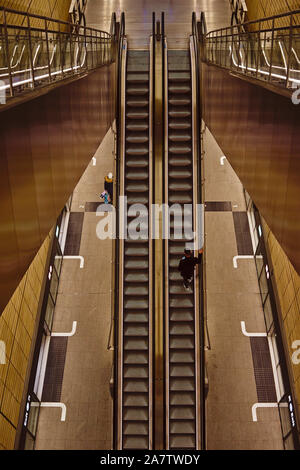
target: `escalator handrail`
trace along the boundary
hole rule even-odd
[[[201,14],[200,18],[201,34],[205,37],[207,33],[207,25],[205,12],[202,11]]]
[[[110,34],[115,40],[116,38],[117,24],[116,17],[116,13],[114,12],[113,11],[111,19]]]
[[[197,110],[197,114],[196,118],[197,122],[197,144],[198,166],[198,172],[197,176],[198,180],[197,194],[198,200],[198,204],[203,203],[202,186],[201,155],[202,155],[201,140],[202,116],[201,83],[201,71],[200,67],[201,63],[201,58],[203,51],[203,40],[205,36],[206,26],[205,12],[201,12],[201,18],[198,23],[195,11],[192,16],[192,33],[195,55],[196,81],[196,98],[197,102],[196,106]],[[201,431],[201,449],[204,450],[206,446],[205,433],[205,369],[204,346],[204,303],[203,288],[204,268],[203,261],[199,267],[199,275],[200,279],[199,286],[199,296],[200,324],[199,328],[200,334],[200,347],[201,351],[200,358],[200,413],[201,421],[200,425]]]
[[[116,143],[117,141],[116,150],[116,200],[115,204],[116,214],[116,230],[115,253],[115,282],[114,307],[114,390],[114,416],[113,420],[114,432],[114,449],[117,449],[118,411],[118,360],[119,328],[119,297],[120,293],[119,284],[120,255],[119,218],[120,175],[120,171],[121,143],[120,139],[121,123],[121,103],[122,81],[122,51],[124,46],[125,32],[125,15],[123,11],[119,22],[116,21],[116,17],[114,14],[115,26],[116,56],[116,85],[116,130],[117,134]]]

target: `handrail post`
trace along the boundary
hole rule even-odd
[[[240,48],[241,40],[241,32],[240,27],[237,28],[238,34],[238,67],[239,71],[241,69],[243,70],[241,66],[242,65],[244,64],[241,64],[241,52]]]
[[[90,37],[89,35],[90,39],[91,49],[92,67],[91,67],[93,70],[94,66],[94,60],[93,45],[93,33],[91,29],[90,30]],[[105,58],[105,55],[104,56]]]
[[[245,70],[246,75],[248,72],[249,55],[250,36],[251,35],[247,32],[246,31],[247,42],[246,59]],[[249,35],[249,40],[248,38]]]
[[[5,41],[6,53],[7,63],[9,75],[9,78],[10,94],[12,98],[14,96],[14,92],[12,76],[11,69],[10,59],[9,46],[8,33],[6,17],[6,10],[4,7],[3,12],[3,19],[4,27]]]
[[[61,33],[60,22],[59,25],[58,33],[59,41],[60,57],[61,67],[61,71],[63,77],[64,74],[64,64],[62,50],[62,44]]]
[[[45,26],[46,40],[47,54],[48,68],[49,80],[49,84],[51,81],[51,69],[50,58],[49,45],[48,28],[47,21],[45,18]]]
[[[260,58],[260,44],[261,28],[261,21],[259,21],[259,29],[258,34],[257,49],[257,53],[256,70],[256,77],[258,77],[258,73]]]
[[[86,60],[86,67],[88,70],[88,51],[86,37],[86,26],[84,26],[84,44],[86,57],[85,62]]]
[[[268,79],[269,82],[271,80],[273,65],[273,61],[274,43],[274,36],[275,30],[274,32],[275,24],[275,20],[273,17],[272,26],[272,31],[271,48],[270,65],[270,71]]]
[[[35,83],[34,70],[32,44],[31,31],[30,18],[28,12],[27,14],[27,18],[28,34],[29,52],[30,64],[31,68],[32,82],[32,88],[35,88]]]
[[[233,26],[231,26],[231,63],[230,67],[233,68],[233,43],[234,42],[233,35]]]
[[[293,14],[291,14],[290,21],[289,40],[288,60],[287,63],[287,75],[286,84],[286,88],[288,88],[289,82],[290,69],[291,61],[292,48],[293,34]]]
[[[73,43],[72,39],[73,35],[72,32],[72,28],[70,28],[70,33],[69,37],[70,43],[70,65],[73,73],[74,68],[73,70],[73,62],[72,47],[72,41]]]

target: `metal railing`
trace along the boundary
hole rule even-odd
[[[109,33],[76,24],[0,7],[0,95],[5,99],[18,96],[25,91],[31,90],[70,77],[75,76],[109,63],[115,60],[114,53],[114,47],[115,37]]]
[[[205,60],[233,71],[287,89],[295,89],[300,87],[300,10],[284,14],[245,23],[221,29],[208,33],[205,38]]]
[[[120,21],[116,22],[116,15],[114,12],[112,22],[115,26],[116,48],[117,75],[116,79],[116,156],[115,167],[116,181],[115,188],[116,228],[116,238],[114,248],[114,260],[115,274],[112,305],[114,318],[114,359],[113,382],[113,395],[114,399],[113,410],[113,448],[116,449],[120,448],[120,432],[119,419],[121,406],[120,405],[120,389],[121,383],[119,379],[120,373],[120,355],[122,351],[121,343],[123,334],[119,324],[120,322],[120,304],[123,294],[121,286],[122,282],[123,252],[122,239],[120,239],[120,232],[121,230],[119,216],[120,212],[119,197],[123,193],[123,189],[122,185],[124,168],[121,164],[121,158],[124,151],[124,104],[125,82],[126,77],[125,74],[127,59],[127,47],[125,29],[125,14],[123,11],[120,16]]]
[[[193,152],[195,161],[193,166],[196,170],[196,174],[194,174],[194,189],[195,193],[194,198],[198,204],[203,203],[202,166],[202,138],[201,134],[202,122],[202,96],[201,92],[202,86],[202,78],[200,70],[200,62],[203,52],[203,39],[207,32],[206,18],[204,12],[201,12],[201,18],[198,22],[196,12],[192,13],[192,30],[190,46],[191,54],[192,74],[194,82],[193,89],[193,103],[194,107],[193,118],[194,147]],[[204,330],[205,320],[204,275],[205,273],[203,261],[199,267],[198,292],[195,298],[195,302],[198,321],[197,330],[196,341],[198,341],[199,353],[199,381],[200,385],[198,399],[199,438],[200,450],[206,449],[205,408],[205,334]],[[194,214],[195,225],[197,226],[197,214]]]

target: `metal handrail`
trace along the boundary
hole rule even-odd
[[[195,61],[194,68],[194,84],[193,89],[196,101],[194,109],[195,114],[193,118],[194,124],[194,132],[196,129],[197,135],[194,135],[194,150],[197,156],[197,160],[194,166],[197,166],[197,174],[194,174],[194,179],[198,181],[197,188],[197,203],[203,203],[202,184],[202,169],[201,154],[202,156],[201,141],[202,113],[201,90],[201,74],[200,63],[202,55],[204,37],[207,31],[205,14],[201,11],[201,17],[198,23],[195,11],[192,16],[191,54],[191,58],[193,56]],[[198,413],[200,418],[198,442],[202,450],[206,448],[205,429],[205,366],[204,345],[205,339],[204,328],[205,324],[204,317],[205,317],[204,290],[203,282],[204,272],[203,261],[199,267],[199,279],[198,294],[199,302],[199,341],[200,351],[199,372],[200,392],[198,407]],[[196,221],[196,215],[194,217]]]
[[[240,24],[216,30],[206,34],[204,39],[205,61],[231,70],[238,74],[262,81],[279,88],[287,90],[295,89],[300,87],[300,54],[299,47],[300,25],[300,9],[290,12]],[[289,91],[283,93],[291,93]]]
[[[122,112],[121,102],[125,87],[124,80],[124,76],[122,82],[122,71],[124,71],[126,66],[126,47],[125,24],[125,14],[121,13],[120,22],[115,22],[116,52],[117,71],[116,90],[116,142],[117,146],[116,151],[116,199],[115,203],[116,213],[116,229],[115,252],[115,276],[114,309],[114,417],[113,421],[114,431],[114,449],[120,449],[121,443],[121,430],[119,424],[120,409],[121,409],[119,392],[120,380],[119,382],[120,368],[119,364],[120,362],[119,356],[122,350],[120,343],[122,339],[122,332],[119,327],[120,317],[120,305],[122,294],[121,282],[122,278],[122,268],[123,252],[121,242],[120,233],[121,229],[119,221],[119,214],[120,210],[119,203],[119,197],[122,191],[121,182],[123,175],[124,168],[121,168],[121,158],[124,146],[122,142],[122,135],[124,135],[124,130],[122,133],[122,127],[124,127]],[[113,15],[115,21],[117,16]]]
[[[253,20],[245,22],[241,25],[246,29],[249,25],[258,24],[262,22],[268,21],[272,21],[274,20],[292,16],[300,14],[300,9],[289,12],[280,14],[262,18],[262,19],[257,20]],[[214,33],[221,32],[227,30],[232,30],[232,28],[240,28],[241,24],[237,25],[234,25],[229,27],[221,28],[212,31],[207,34],[207,36],[209,36]],[[295,27],[300,27],[300,25],[295,25]],[[281,29],[283,28],[278,28]]]
[[[49,22],[63,25],[72,27],[73,28],[78,28],[79,26],[77,23],[75,23],[71,22],[48,17],[24,11],[11,9],[6,7],[0,6],[0,12],[4,11],[7,13],[12,13],[13,15],[22,16],[25,18],[30,17],[28,18],[33,18],[42,20],[46,20]],[[91,31],[99,32],[101,31],[94,28],[81,26],[80,27],[87,29]],[[18,25],[11,24],[10,26],[16,27]],[[108,34],[110,34],[104,31],[102,31],[101,32]]]
[[[5,96],[5,100],[17,96],[26,91],[36,89],[60,80],[81,74],[112,62],[115,60],[114,47],[115,35],[107,32],[56,19],[21,11],[0,7],[0,41],[3,45],[0,49],[0,94]],[[18,50],[22,52],[16,63],[12,68],[13,60]],[[12,21],[7,15],[14,15]],[[12,24],[16,21],[20,24]]]

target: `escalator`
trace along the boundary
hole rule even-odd
[[[178,268],[179,261],[183,254],[187,240],[185,238],[175,239],[172,230],[176,221],[171,224],[171,237],[168,243],[168,274],[169,280],[168,287],[168,305],[169,317],[168,324],[169,388],[168,392],[169,419],[167,424],[168,428],[168,449],[196,449],[196,413],[195,350],[195,317],[194,286],[189,293],[184,288]],[[168,179],[168,187],[167,196],[169,205],[179,204],[183,212],[183,204],[189,204],[189,213],[192,221],[193,186],[192,117],[192,103],[191,70],[189,52],[185,50],[181,51],[168,51],[168,161],[167,165]]]
[[[145,239],[134,240],[128,238],[124,243],[123,341],[122,410],[123,421],[122,426],[122,449],[148,449],[150,436],[149,429],[150,419],[149,415],[151,384],[151,364],[149,350],[150,294],[151,270],[149,240]],[[149,171],[150,166],[149,159],[149,51],[129,51],[127,59],[125,121],[125,175],[124,194],[127,198],[128,207],[134,204],[143,204],[149,209],[150,176]],[[130,217],[129,211],[128,225],[134,214]]]
[[[118,241],[119,259],[116,276],[119,287],[117,308],[116,357],[117,364],[115,396],[115,447],[119,449],[201,449],[200,411],[199,318],[199,283],[197,277],[189,293],[185,290],[177,268],[187,243],[194,241],[194,232],[197,225],[195,210],[198,199],[196,187],[198,179],[195,143],[197,130],[195,117],[196,89],[193,85],[197,68],[191,61],[189,49],[167,51],[162,14],[161,30],[153,15],[153,33],[150,39],[150,51],[127,50],[127,38],[119,50],[126,50],[119,66],[121,71],[120,80],[119,107],[120,111],[119,134],[120,195],[127,197],[126,213],[129,231],[141,214],[141,208],[137,204],[145,205],[147,212],[145,220],[148,224],[147,235],[138,237],[129,232],[127,238]],[[163,204],[179,208],[185,219],[182,235],[178,238],[176,228],[177,220],[174,216],[170,221],[170,236],[165,239],[156,209]]]

